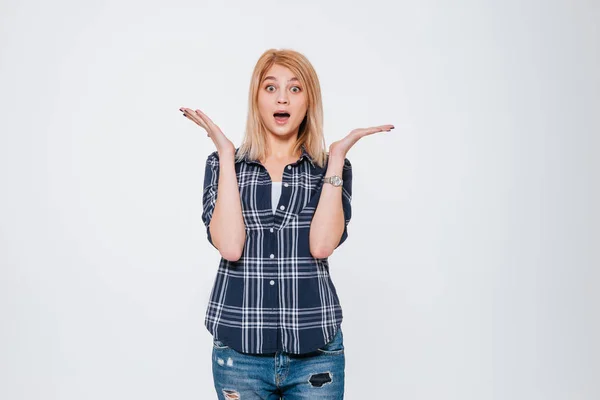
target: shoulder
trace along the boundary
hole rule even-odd
[[[218,151],[216,150],[212,152],[207,156],[206,164],[215,166],[219,164],[219,158]]]
[[[208,155],[208,159],[214,159],[218,160],[219,159],[219,155],[217,150],[216,150],[212,152]]]

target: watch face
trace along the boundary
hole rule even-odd
[[[334,176],[332,180],[333,181],[332,183],[336,186],[340,186],[342,184],[342,180],[337,176]]]

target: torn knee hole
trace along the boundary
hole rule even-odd
[[[238,392],[234,390],[224,389],[222,391],[225,397],[225,399],[230,400],[239,400],[240,398],[240,396]]]
[[[311,386],[316,387],[321,387],[325,384],[332,382],[331,372],[326,372],[324,373],[312,374],[309,380]]]

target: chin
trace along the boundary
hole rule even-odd
[[[269,126],[269,130],[274,133],[279,135],[284,136],[288,135],[298,130],[299,126],[300,125],[294,126],[291,125],[291,124],[287,124],[283,126],[276,125],[274,126]]]

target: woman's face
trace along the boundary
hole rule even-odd
[[[258,101],[258,106],[260,115],[266,127],[273,135],[280,136],[297,136],[299,126],[306,114],[307,110],[307,102],[305,92],[299,81],[288,68],[275,64],[266,72],[264,81],[259,86]],[[277,113],[286,113],[290,116],[281,115],[280,117]]]

